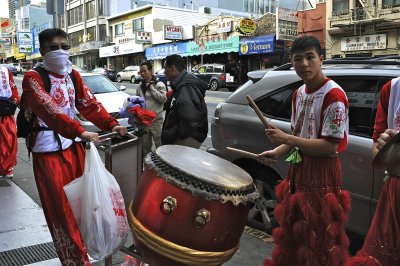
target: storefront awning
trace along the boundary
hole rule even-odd
[[[266,35],[262,36],[258,36],[249,38],[244,38],[240,40],[240,44],[239,55],[262,54],[267,54],[282,53],[283,51],[284,45],[283,41],[279,40],[277,41],[275,35]]]
[[[145,57],[149,60],[153,60],[162,59],[168,56],[173,54],[177,54],[183,56],[185,56],[186,48],[186,42],[178,42],[176,43],[170,43],[158,45],[150,48],[146,48],[145,51]]]
[[[211,38],[205,41],[203,46],[199,46],[199,44],[195,41],[191,41],[187,43],[187,48],[185,56],[195,56],[203,54],[207,54],[228,53],[233,52],[237,53],[239,50],[239,36],[231,36],[226,38]]]

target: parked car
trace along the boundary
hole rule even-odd
[[[101,74],[105,76],[111,80],[112,81],[116,81],[116,72],[115,70],[99,67],[92,70],[92,73]]]
[[[264,230],[269,230],[271,226],[267,218],[274,218],[273,211],[276,205],[276,196],[274,192],[274,186],[287,175],[288,165],[283,158],[269,167],[262,165],[255,160],[245,158],[229,152],[225,147],[233,147],[258,154],[275,147],[266,137],[263,125],[246,99],[246,95],[250,95],[264,114],[270,120],[271,124],[278,127],[288,133],[292,131],[290,123],[292,96],[295,90],[303,83],[289,64],[266,73],[263,78],[254,84],[249,85],[245,84],[223,102],[217,106],[211,124],[211,132],[213,148],[209,152],[230,160],[244,169],[252,176],[261,196],[260,201],[251,210],[248,217],[248,225]],[[373,127],[380,91],[383,85],[391,79],[398,76],[400,72],[400,63],[395,61],[371,60],[329,60],[322,65],[324,74],[338,83],[346,92],[349,102],[349,121],[350,125],[347,150],[341,154],[343,181],[343,189],[348,190],[352,198],[352,209],[347,227],[348,231],[364,236],[369,228],[376,206],[383,183],[384,171],[380,169],[373,169],[371,152]]]
[[[18,73],[21,74],[23,73],[23,70],[20,64],[21,63],[12,63],[16,68]]]
[[[154,76],[164,83],[166,87],[167,86],[168,86],[169,83],[166,78],[165,73],[165,69],[163,68],[159,70],[154,73]]]
[[[121,82],[124,80],[129,81],[132,83],[138,82],[140,77],[141,77],[140,72],[140,67],[138,66],[126,66],[122,71],[118,72],[116,76],[117,82]]]
[[[206,64],[198,66],[194,71],[193,74],[208,84],[209,89],[215,91],[222,87],[227,87],[230,91],[234,91],[240,84],[238,80],[239,70],[222,64]]]
[[[124,101],[129,97],[129,94],[125,93],[126,87],[124,86],[117,86],[108,79],[103,75],[99,74],[87,73],[80,73],[81,76],[84,82],[91,90],[97,99],[104,107],[111,116],[117,119],[119,124],[127,127],[131,127],[128,123],[127,118],[121,118],[119,114],[119,108],[123,106]],[[95,126],[95,125],[88,121],[78,112],[76,112],[76,117],[75,119],[81,123],[83,127],[89,131],[98,132],[101,130]]]
[[[15,76],[19,75],[18,74],[17,68],[12,64],[11,63],[9,64],[0,64],[10,70],[11,73]]]

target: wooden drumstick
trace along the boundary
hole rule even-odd
[[[261,121],[266,129],[270,129],[272,128],[271,126],[258,107],[251,97],[248,94],[246,97],[249,103],[249,104],[253,110],[254,110]]]
[[[256,160],[260,159],[259,158],[259,156],[257,154],[242,150],[230,147],[227,147],[227,151],[228,150],[242,156]],[[276,162],[276,160],[272,160],[272,162]]]

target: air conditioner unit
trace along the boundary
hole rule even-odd
[[[211,14],[211,8],[206,6],[202,6],[200,7],[199,8],[199,13],[210,14]]]

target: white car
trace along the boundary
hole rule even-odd
[[[117,82],[121,82],[124,80],[129,81],[132,83],[138,82],[141,78],[140,71],[140,67],[138,66],[128,66],[121,71],[117,73],[116,80]]]
[[[21,63],[13,63],[13,64],[17,70],[18,73],[21,74],[23,73],[23,70],[20,64]]]
[[[124,102],[130,95],[124,92],[127,88],[124,86],[117,86],[107,78],[101,74],[85,73],[80,73],[81,76],[84,82],[91,90],[99,102],[101,102],[104,107],[111,116],[117,119],[119,124],[126,127],[133,127],[128,124],[128,118],[121,118],[119,114],[119,108],[122,107]],[[81,123],[83,127],[89,131],[96,132],[102,131],[92,123],[88,121],[78,112],[76,112],[76,119]]]

